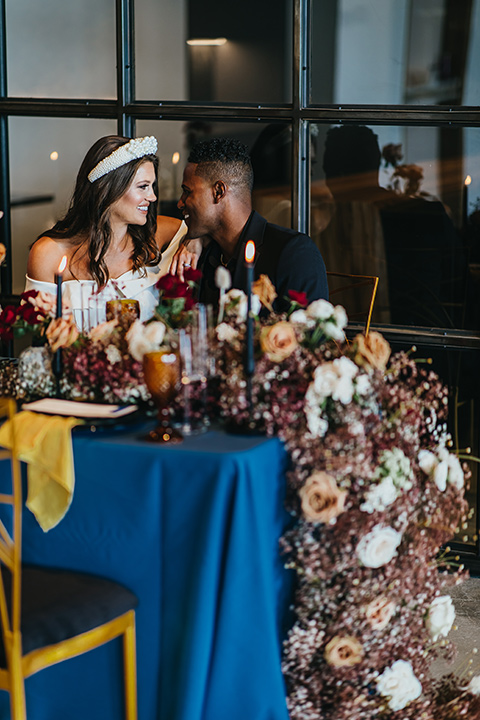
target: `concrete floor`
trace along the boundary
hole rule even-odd
[[[432,664],[431,670],[433,677],[439,677],[453,671],[469,680],[468,672],[472,671],[474,675],[480,674],[480,578],[470,578],[450,591],[456,611],[456,620],[448,638],[456,645],[458,652],[457,658],[450,664],[440,660]],[[478,648],[478,653],[473,651]]]

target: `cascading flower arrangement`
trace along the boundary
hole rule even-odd
[[[382,336],[374,332],[346,344],[343,333],[347,320],[344,310],[321,299],[307,306],[304,298],[294,294],[290,313],[256,320],[255,350],[256,358],[251,407],[247,401],[243,370],[244,316],[237,311],[243,300],[236,290],[233,297],[225,294],[225,319],[217,328],[217,366],[220,377],[219,406],[222,418],[282,437],[290,454],[292,467],[288,475],[287,506],[295,521],[280,541],[289,567],[296,571],[295,621],[284,644],[283,669],[288,691],[287,706],[292,720],[420,720],[480,720],[480,679],[447,677],[435,683],[428,674],[428,663],[440,654],[451,659],[455,651],[447,636],[456,616],[452,601],[445,589],[463,579],[463,570],[452,571],[454,561],[450,551],[441,549],[467,519],[464,485],[469,473],[451,449],[446,423],[449,394],[433,371],[402,352],[390,358],[390,348]]]
[[[243,292],[234,289],[222,293],[221,311],[211,348],[216,364],[215,382],[211,382],[209,404],[221,419],[280,437],[292,458],[287,480],[287,506],[294,521],[280,541],[288,565],[296,574],[295,621],[285,642],[283,661],[291,720],[462,720],[480,720],[480,677],[447,677],[433,682],[428,673],[429,662],[438,656],[453,657],[454,648],[447,638],[456,614],[447,589],[465,576],[460,569],[454,571],[451,551],[442,548],[467,520],[468,508],[463,495],[470,471],[452,451],[447,428],[448,393],[433,370],[401,352],[390,358],[390,348],[382,336],[374,332],[347,343],[343,333],[348,320],[343,309],[321,299],[308,305],[302,293],[290,293],[290,311],[278,316],[270,310],[277,293],[265,277],[256,286],[252,306],[255,317],[255,371],[249,398],[244,375],[244,360],[247,301]],[[64,370],[63,387],[67,396],[117,402],[143,402],[147,397],[141,362],[144,353],[174,342],[172,328],[188,323],[191,292],[181,285],[176,296],[172,280],[166,279],[156,319],[146,324],[135,321],[127,332],[113,321],[98,327],[87,338],[74,331],[71,320],[48,322],[47,336],[51,349],[63,348]],[[44,323],[37,309],[36,324]]]

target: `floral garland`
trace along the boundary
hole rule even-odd
[[[396,720],[480,720],[480,677],[446,677],[434,682],[428,675],[428,663],[440,654],[452,659],[455,650],[447,637],[456,617],[452,601],[443,589],[461,581],[465,574],[462,568],[453,571],[454,560],[449,549],[440,550],[469,517],[464,492],[469,471],[452,451],[446,423],[449,394],[433,371],[402,352],[390,358],[390,347],[375,331],[346,343],[343,331],[347,321],[344,310],[321,299],[307,306],[302,293],[290,293],[291,311],[277,317],[270,310],[276,292],[265,279],[256,288],[253,306],[255,314],[255,369],[249,402],[244,374],[244,348],[247,302],[241,290],[223,291],[218,323],[210,346],[216,362],[216,375],[210,382],[210,408],[219,418],[282,438],[292,459],[287,481],[287,507],[295,521],[280,541],[288,566],[296,572],[295,621],[284,644],[283,669],[288,691],[287,702],[291,720]],[[193,304],[187,286],[167,278],[162,281],[160,306],[152,323],[135,322],[127,331],[114,321],[100,326],[87,338],[74,331],[71,321],[45,323],[51,349],[63,348],[63,389],[73,397],[138,403],[148,399],[142,373],[142,354],[168,344],[175,347],[175,327],[185,326]]]
[[[235,422],[247,423],[284,440],[293,464],[288,476],[287,506],[296,521],[280,541],[289,567],[296,571],[295,622],[284,645],[283,666],[291,720],[370,720],[376,717],[407,720],[480,719],[480,677],[466,679],[449,676],[435,683],[429,678],[426,664],[440,654],[451,659],[455,647],[446,639],[456,616],[450,596],[441,589],[462,581],[462,569],[452,572],[453,556],[440,549],[466,520],[468,511],[463,486],[469,472],[449,449],[451,442],[446,429],[448,393],[434,372],[401,352],[389,360],[390,347],[378,333],[355,337],[353,343],[340,342],[346,320],[343,310],[320,300],[301,310],[295,302],[289,315],[257,321],[255,374],[253,381],[251,412],[246,399],[242,357],[244,330],[243,317],[235,313],[239,303],[235,297],[224,323],[216,328],[219,341],[217,357],[222,389],[219,400],[221,416]]]

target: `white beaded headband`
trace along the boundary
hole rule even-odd
[[[150,154],[155,154],[157,150],[157,141],[155,137],[151,136],[147,136],[142,138],[136,138],[131,140],[114,151],[98,163],[91,171],[88,175],[88,180],[92,183],[101,177],[122,166],[134,160]]]

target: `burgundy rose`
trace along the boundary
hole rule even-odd
[[[294,302],[303,307],[306,307],[308,304],[308,298],[306,292],[300,292],[292,290],[289,290],[288,293],[289,298]]]
[[[23,320],[27,323],[32,325],[43,322],[45,315],[37,309],[29,304],[19,306],[18,313],[18,318]]]
[[[13,324],[17,318],[17,308],[12,305],[8,305],[3,308],[2,314],[1,312],[0,317],[0,323],[5,326]]]
[[[163,298],[167,299],[171,299],[189,297],[191,294],[191,290],[190,286],[186,283],[178,281],[176,285],[169,290],[163,292]]]
[[[194,298],[190,296],[185,298],[184,311],[188,311],[192,310],[196,303],[195,302]]]
[[[30,290],[22,293],[21,298],[21,304],[27,303],[28,302],[30,298],[34,298],[38,295],[39,291],[35,290]]]
[[[202,273],[201,270],[192,268],[193,267],[187,267],[184,271],[184,277],[186,282],[198,283],[202,277]]]
[[[161,277],[156,284],[156,288],[163,292],[169,291],[176,286],[178,280],[175,275],[168,274]]]

